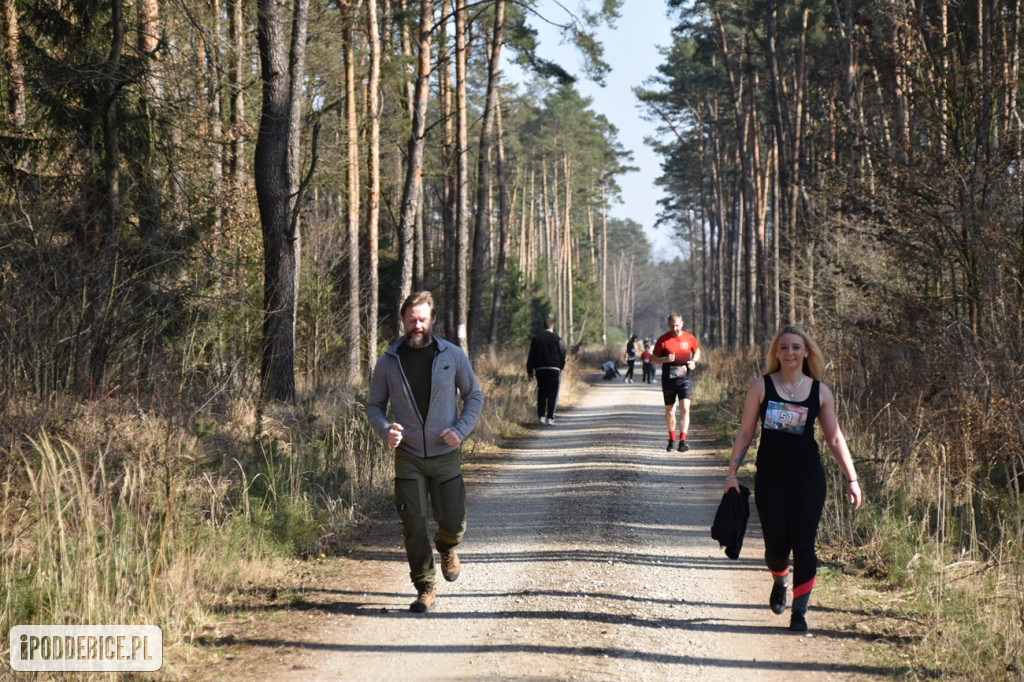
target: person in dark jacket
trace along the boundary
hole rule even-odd
[[[815,549],[816,535],[826,496],[826,480],[815,435],[815,422],[819,423],[826,443],[848,482],[847,497],[856,510],[862,502],[862,495],[853,461],[837,419],[833,392],[821,380],[825,364],[823,355],[817,344],[800,326],[786,325],[775,335],[768,353],[766,374],[753,380],[747,392],[739,429],[733,446],[724,490],[739,489],[737,472],[760,422],[761,430],[756,460],[755,501],[762,528],[766,564],[774,579],[768,605],[778,615],[786,609],[790,553],[793,558],[793,582],[790,630],[804,633],[808,628],[805,617],[816,575],[817,561]]]
[[[411,294],[400,308],[405,334],[378,359],[372,376],[366,407],[366,414],[371,428],[395,450],[395,498],[402,526],[411,579],[417,590],[417,598],[409,607],[414,612],[428,612],[436,598],[436,566],[428,532],[428,508],[432,507],[437,527],[433,542],[441,557],[441,572],[449,583],[459,577],[461,566],[456,550],[465,533],[467,513],[465,486],[462,478],[460,445],[474,428],[482,412],[483,396],[469,360],[459,346],[447,342],[431,332],[435,317],[433,297],[428,290]],[[393,419],[387,413],[389,404]]]
[[[554,331],[555,323],[553,317],[549,316],[545,319],[545,329],[532,338],[526,366],[528,377],[537,379],[537,409],[538,421],[543,424],[553,425],[555,412],[560,385],[561,373],[566,363],[566,344]]]

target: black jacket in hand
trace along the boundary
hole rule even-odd
[[[711,530],[712,538],[718,540],[721,546],[725,548],[726,555],[731,559],[738,560],[749,515],[749,501],[750,491],[747,487],[740,485],[739,492],[734,488],[730,488],[723,496],[718,508]]]

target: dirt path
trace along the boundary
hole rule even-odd
[[[740,560],[730,562],[708,533],[721,492],[724,467],[703,445],[700,424],[692,425],[690,453],[666,452],[659,386],[597,382],[574,409],[559,414],[556,426],[537,426],[510,447],[501,463],[477,467],[467,478],[470,512],[459,581],[439,584],[439,598],[430,614],[416,615],[406,609],[413,597],[397,521],[381,525],[338,571],[331,586],[306,593],[302,603],[251,619],[242,631],[221,643],[226,655],[201,673],[216,678],[255,677],[278,680],[339,679],[709,679],[864,680],[873,670],[847,663],[848,641],[831,624],[833,614],[826,609],[809,611],[810,635],[799,636],[787,631],[788,613],[777,617],[766,607],[770,583],[760,558],[763,552],[756,516],[752,517]]]

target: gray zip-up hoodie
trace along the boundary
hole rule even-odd
[[[372,378],[366,408],[366,412],[371,428],[384,440],[392,423],[387,414],[389,401],[394,421],[403,426],[401,449],[415,456],[428,457],[444,454],[455,449],[442,440],[439,433],[452,427],[464,440],[473,429],[482,412],[483,396],[470,362],[461,348],[434,335],[436,349],[432,364],[431,392],[426,423],[422,418],[403,370],[397,350],[405,341],[405,336],[396,341],[377,361]],[[456,389],[463,402],[460,416]]]

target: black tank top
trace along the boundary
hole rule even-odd
[[[770,375],[764,375],[765,395],[760,407],[761,431],[756,462],[758,471],[764,473],[791,473],[820,465],[820,453],[814,434],[814,426],[820,407],[820,381],[812,380],[811,390],[806,400],[798,402],[784,400],[779,394]]]

